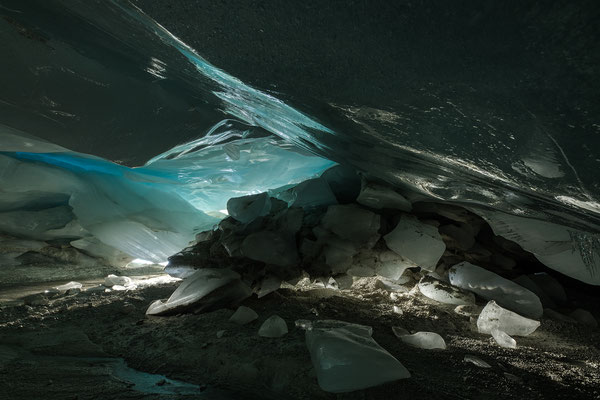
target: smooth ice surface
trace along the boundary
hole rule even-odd
[[[229,321],[233,322],[240,325],[244,325],[253,321],[258,318],[258,314],[252,309],[248,307],[244,306],[240,306],[229,319]]]
[[[406,216],[402,216],[394,230],[388,234],[384,236],[385,242],[389,248],[404,258],[410,260],[418,266],[433,272],[446,247],[435,227],[422,223],[414,217]]]
[[[327,392],[340,393],[349,392],[367,388],[400,379],[409,378],[410,374],[402,364],[371,338],[372,328],[365,326],[338,321],[318,321],[307,324],[306,337],[306,342],[320,387]]]
[[[543,308],[539,298],[532,292],[519,285],[496,274],[490,271],[466,262],[462,262],[452,267],[449,271],[449,279],[451,284],[461,288],[475,293],[488,300],[494,300],[499,304],[520,314],[533,318],[539,318],[543,313]]]
[[[418,288],[423,295],[431,299],[445,304],[466,305],[475,303],[475,297],[472,293],[460,290],[458,288],[444,282],[428,276],[424,276],[418,283]]]
[[[533,320],[522,316],[509,310],[502,308],[492,300],[484,307],[477,320],[478,332],[486,334],[491,334],[492,330],[497,329],[503,331],[508,335],[521,336],[527,336],[534,332],[540,325],[539,321]]]
[[[356,201],[365,206],[375,209],[385,209],[383,208],[395,209],[408,212],[412,209],[412,205],[406,198],[389,187],[375,183],[369,182],[363,179],[361,190],[359,195]]]
[[[258,335],[262,337],[273,338],[278,338],[283,336],[287,334],[288,330],[287,325],[284,319],[277,315],[273,315],[264,321],[260,327],[258,331]]]
[[[513,349],[517,347],[517,345],[516,341],[505,332],[499,329],[495,328],[491,330],[491,334],[494,339],[499,346],[507,348],[511,348]]]
[[[424,349],[446,349],[446,344],[443,338],[439,334],[432,332],[417,332],[413,334],[409,334],[408,332],[397,329],[393,329],[393,331],[397,337],[405,343],[411,346]]]

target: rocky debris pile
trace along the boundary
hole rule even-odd
[[[235,306],[253,294],[263,297],[283,286],[310,287],[342,291],[375,281],[373,288],[385,290],[393,300],[405,296],[422,296],[434,302],[452,306],[458,314],[471,318],[480,333],[491,336],[499,346],[511,349],[516,347],[514,336],[530,336],[540,325],[539,320],[546,311],[561,315],[552,308],[567,306],[568,300],[560,283],[547,274],[533,256],[514,243],[495,235],[483,219],[458,206],[410,201],[395,190],[363,178],[361,184],[347,176],[326,174],[273,195],[266,193],[230,199],[227,205],[229,215],[210,231],[199,233],[194,244],[170,258],[165,271],[185,280],[167,301],[154,301],[146,313],[151,316]],[[321,388],[331,392],[351,391],[410,376],[404,367],[372,339],[371,328],[338,321],[305,322],[307,344]],[[446,349],[445,339],[435,332],[409,332],[393,326],[394,333],[403,343],[424,349]],[[286,322],[273,315],[260,327],[258,335],[270,338],[280,337],[288,333]],[[255,312],[242,306],[230,318],[238,324],[247,324],[258,317]],[[592,315],[580,310],[566,317],[594,327],[595,320]],[[402,314],[402,309],[396,306],[393,313]],[[538,265],[539,271],[527,269]]]

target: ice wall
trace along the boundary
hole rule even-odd
[[[513,238],[549,266],[589,282],[598,282],[600,267],[600,186],[594,171],[599,167],[596,80],[592,79],[596,67],[585,57],[592,52],[567,47],[584,58],[566,57],[555,29],[538,25],[540,10],[519,3],[481,9],[479,5],[437,5],[435,14],[418,6],[391,12],[391,25],[376,25],[384,31],[363,36],[363,30],[345,26],[338,36],[352,38],[347,55],[331,44],[326,51],[337,57],[333,74],[317,58],[310,60],[324,72],[279,88],[267,73],[250,85],[217,67],[129,1],[30,1],[4,0],[0,9],[1,75],[0,122],[38,136],[65,147],[43,144],[2,136],[1,145],[4,181],[0,201],[7,213],[4,231],[27,237],[9,221],[44,220],[49,224],[32,228],[30,237],[80,237],[88,235],[144,259],[158,260],[186,241],[201,225],[210,225],[212,216],[190,213],[197,209],[212,213],[223,209],[227,197],[266,190],[313,176],[330,162],[306,155],[305,151],[353,167],[402,190],[412,201],[423,199],[457,203],[487,218],[496,232]],[[352,69],[341,62],[355,53],[362,36],[368,37],[366,52],[391,39],[393,55],[380,51],[377,57],[352,57]],[[571,32],[582,43],[593,43],[598,32],[586,32],[576,16],[568,14],[558,33]],[[81,153],[99,155],[136,166],[162,152],[143,168],[126,168]],[[259,49],[242,43],[236,49],[249,61]],[[329,19],[326,31],[353,19]],[[218,41],[212,35],[189,36],[195,40]],[[553,62],[538,61],[540,54],[551,54]],[[174,20],[173,26],[187,25],[190,20]],[[551,80],[546,69],[558,66]],[[153,243],[152,250],[142,250],[142,243]],[[444,32],[461,31],[457,38]],[[312,69],[312,65],[298,65],[298,69]],[[353,11],[350,5],[338,12]],[[523,60],[525,67],[510,60]]]
[[[225,214],[227,200],[232,197],[262,192],[302,181],[316,175],[335,163],[328,160],[308,154],[264,132],[242,124],[225,120],[216,125],[207,135],[198,140],[177,147],[155,158],[144,167],[134,168],[125,167],[100,158],[73,152],[33,138],[20,136],[14,130],[6,129],[0,133],[3,150],[0,154],[0,232],[18,237],[40,240],[71,239],[76,247],[82,247],[79,240],[83,238],[98,240],[107,247],[102,255],[108,257],[113,250],[117,249],[133,257],[158,263],[185,247],[198,232],[211,229]]]

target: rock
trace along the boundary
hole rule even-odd
[[[44,295],[40,294],[33,294],[23,297],[23,299],[22,299],[25,305],[34,306],[41,306],[49,304],[49,301]]]
[[[516,341],[510,336],[505,332],[496,328],[495,328],[491,330],[491,334],[494,339],[498,345],[502,347],[509,348],[513,349],[517,347]]]
[[[317,377],[319,385],[324,391],[335,393],[344,393],[364,389],[400,379],[410,378],[410,374],[402,364],[372,339],[372,328],[340,321],[322,321],[308,322],[303,325],[306,329],[306,342]]]
[[[258,314],[252,309],[248,307],[244,306],[240,306],[229,319],[229,321],[235,323],[239,325],[244,325],[253,321],[258,318]]]
[[[411,203],[404,197],[389,187],[368,181],[363,178],[360,193],[356,201],[360,204],[375,209],[394,209],[409,212],[412,208]]]
[[[394,305],[393,307],[393,311],[394,313],[399,315],[403,315],[403,310],[399,307]]]
[[[370,211],[352,204],[350,205],[335,205],[328,207],[326,214],[321,221],[321,225],[326,229],[334,233],[339,237],[359,245],[369,242],[373,237],[378,235],[378,231],[380,227],[380,216]]]
[[[433,300],[446,304],[464,305],[469,304],[475,304],[475,297],[473,293],[463,291],[449,284],[429,276],[425,276],[418,282],[418,288],[423,295]]]
[[[417,332],[413,334],[408,334],[402,333],[398,330],[394,330],[395,335],[399,338],[405,343],[414,347],[425,349],[446,349],[446,344],[443,338],[439,334],[432,332]]]
[[[278,338],[283,336],[287,334],[288,330],[286,322],[282,318],[277,315],[273,315],[266,320],[264,322],[259,329],[258,335],[262,337],[273,338]]]
[[[598,327],[598,323],[594,317],[589,311],[581,309],[577,309],[570,313],[570,317],[574,318],[574,319],[583,324],[594,328]]]
[[[507,335],[522,336],[527,336],[532,333],[540,326],[540,322],[524,317],[501,307],[492,300],[483,309],[477,320],[477,326],[480,333],[490,334],[493,329],[503,330]]]
[[[216,337],[219,338],[219,339],[223,337],[226,332],[226,330],[220,330],[216,332]]]
[[[389,249],[402,256],[405,259],[426,270],[433,271],[444,252],[446,247],[435,227],[419,222],[416,218],[407,216],[402,216],[399,222],[393,231],[383,237]]]
[[[469,362],[481,368],[491,368],[491,365],[481,359],[480,358],[473,355],[465,355],[464,360],[465,362]]]
[[[538,318],[542,316],[543,312],[543,308],[539,298],[532,292],[519,285],[492,272],[467,262],[463,262],[452,267],[449,271],[449,277],[450,283],[463,289],[471,291],[488,300],[494,300],[503,307],[507,308],[525,316],[533,318]]]
[[[179,312],[191,309],[198,311],[209,309],[215,306],[227,305],[239,302],[248,297],[252,294],[251,289],[240,280],[240,275],[228,269],[219,269],[205,268],[197,271],[192,275],[184,280],[165,303],[161,299],[152,303],[146,312],[147,315],[165,315]]]
[[[296,265],[299,261],[295,241],[293,236],[277,232],[263,231],[249,234],[243,241],[241,247],[241,251],[243,255],[251,259],[269,264],[281,266],[291,266]]]
[[[267,192],[259,194],[239,197],[230,198],[227,203],[227,210],[229,215],[234,219],[244,224],[251,222],[259,217],[268,215],[271,209],[271,200]]]

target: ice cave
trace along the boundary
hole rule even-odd
[[[0,399],[508,399],[600,399],[600,3],[596,1],[273,0],[0,0]]]

